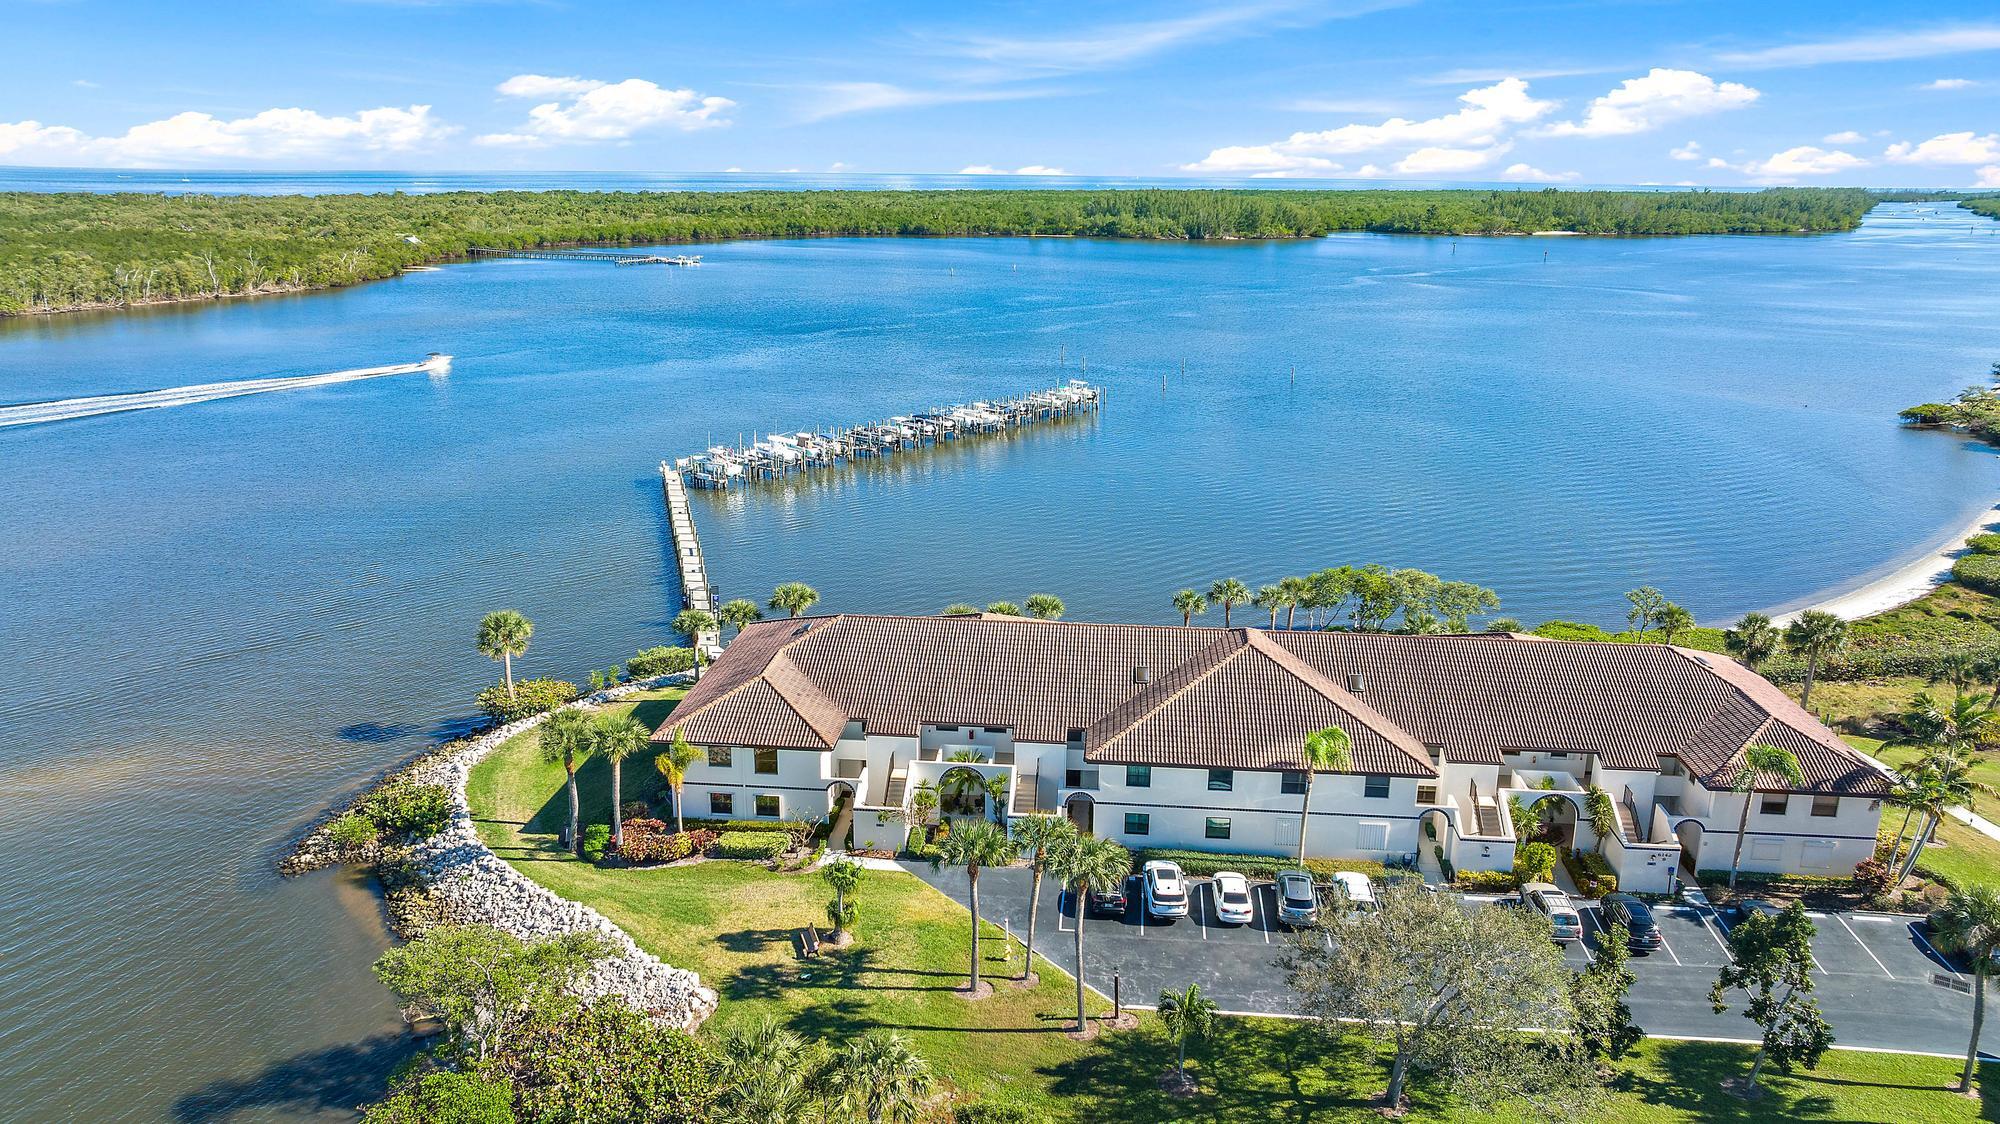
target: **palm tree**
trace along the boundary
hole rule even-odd
[[[1972,807],[1979,794],[1991,792],[1991,787],[1972,778],[1972,762],[1958,753],[1942,749],[1923,758],[1917,770],[1917,780],[1924,819],[1898,877],[1898,885],[1913,872],[1923,850],[1934,835],[1937,826],[1949,809],[1961,806]]]
[[[787,582],[776,586],[769,604],[770,608],[787,612],[788,616],[795,618],[819,601],[819,594],[810,586],[801,582]]]
[[[843,1088],[838,1099],[844,1118],[874,1124],[910,1124],[919,1119],[933,1084],[933,1077],[928,1061],[914,1050],[907,1036],[891,1032],[863,1035],[850,1041],[834,1063],[834,1079]]]
[[[1061,618],[1066,610],[1064,602],[1054,595],[1043,593],[1034,593],[1027,597],[1024,604],[1028,615],[1034,618],[1044,620],[1056,620]]]
[[[673,795],[676,833],[684,832],[683,803],[683,790],[688,768],[705,759],[706,753],[686,741],[682,732],[677,729],[670,744],[655,757],[655,766],[667,782]]]
[[[734,627],[739,635],[748,624],[762,619],[763,615],[762,610],[753,602],[747,599],[737,598],[724,603],[719,609],[717,614],[721,621]]]
[[[1780,644],[1780,636],[1767,615],[1753,612],[1744,615],[1734,628],[1725,632],[1724,640],[1727,651],[1753,670],[1757,670],[1777,652]]]
[[[1292,629],[1296,609],[1302,606],[1310,607],[1313,589],[1313,584],[1309,578],[1295,576],[1282,578],[1278,584],[1285,596],[1286,630]]]
[[[1192,589],[1183,589],[1175,594],[1173,600],[1174,607],[1183,613],[1184,626],[1190,625],[1192,616],[1207,613],[1209,606],[1208,601],[1198,592]]]
[[[1929,680],[1933,683],[1946,682],[1953,686],[1956,694],[1963,694],[1972,683],[1978,681],[1979,670],[1978,661],[1969,653],[1962,651],[1950,651],[1941,656]]]
[[[1260,607],[1268,609],[1271,615],[1270,630],[1277,630],[1277,619],[1279,611],[1292,603],[1290,593],[1280,584],[1268,584],[1260,587],[1252,601]]]
[[[1742,795],[1742,806],[1730,874],[1729,887],[1733,890],[1736,886],[1741,855],[1747,828],[1747,820],[1756,784],[1762,774],[1772,774],[1795,786],[1802,783],[1802,772],[1795,756],[1785,749],[1761,744],[1752,744],[1743,751],[1743,760],[1732,779],[1729,789]]]
[[[1807,666],[1801,693],[1801,706],[1808,706],[1810,692],[1821,660],[1839,651],[1846,641],[1846,622],[1833,614],[1820,610],[1806,610],[1785,629],[1786,646],[1807,659]]]
[[[580,709],[564,708],[553,713],[542,723],[540,743],[543,761],[561,762],[565,770],[570,809],[566,842],[581,856],[582,844],[579,828],[580,807],[576,779],[576,771],[581,761],[587,758],[593,750],[591,722]]]
[[[985,612],[990,614],[1014,617],[1022,617],[1026,615],[1020,606],[1013,602],[1005,600],[997,600],[986,606]]]
[[[838,944],[854,918],[854,909],[847,899],[859,886],[862,876],[862,868],[860,864],[849,859],[835,859],[820,868],[819,875],[837,895],[828,910],[833,940]]]
[[[672,622],[672,628],[687,637],[693,656],[696,681],[700,678],[705,654],[701,641],[702,635],[718,629],[716,618],[703,610],[688,609],[678,613]]]
[[[1207,593],[1207,600],[1223,607],[1225,615],[1225,627],[1230,627],[1230,614],[1234,606],[1246,603],[1251,600],[1251,593],[1245,584],[1236,578],[1226,578],[1213,582]]]
[[[966,870],[972,926],[970,970],[968,990],[976,998],[979,988],[980,956],[979,952],[980,928],[978,877],[983,867],[1005,865],[1015,857],[1017,851],[1003,829],[984,819],[955,827],[942,840],[932,867],[943,865],[962,866]]]
[[[1012,832],[1015,845],[1027,859],[1031,873],[1031,893],[1024,953],[1023,981],[1031,974],[1038,916],[1040,887],[1056,852],[1071,842],[1077,835],[1074,826],[1065,817],[1034,815],[1021,818],[1014,823]]]
[[[956,602],[945,607],[941,614],[948,617],[955,616],[973,616],[978,615],[980,611],[977,606],[962,602]]]
[[[649,744],[650,730],[628,714],[603,713],[593,722],[591,730],[591,753],[602,757],[610,764],[612,832],[614,845],[622,846],[621,774],[623,760],[644,749]]]
[[[511,658],[526,653],[533,630],[532,622],[518,611],[510,609],[488,613],[481,619],[476,640],[477,651],[489,658],[502,661],[510,700],[514,698],[515,690],[511,670]]]
[[[722,1071],[718,1085],[727,1091],[722,1119],[741,1124],[752,1122],[788,1122],[815,1118],[815,1079],[821,1068],[821,1050],[771,1016],[755,1024],[733,1028],[722,1040]]]
[[[1692,629],[1695,624],[1692,614],[1682,606],[1669,602],[1660,607],[1655,619],[1662,633],[1664,643],[1671,645],[1676,634]]]
[[[1913,774],[1898,774],[1891,783],[1890,791],[1884,796],[1884,802],[1890,807],[1903,809],[1905,814],[1893,841],[1891,852],[1886,865],[1892,871],[1896,868],[1901,849],[1902,841],[1916,812],[1924,806],[1924,790],[1921,781]]]
[[[1177,1047],[1176,1075],[1184,1085],[1189,1081],[1185,1068],[1186,1045],[1189,1038],[1205,1038],[1213,1029],[1218,1013],[1217,1005],[1202,995],[1199,983],[1190,983],[1182,993],[1166,990],[1160,994],[1157,1010],[1162,1026]]]
[[[1075,1031],[1081,1033],[1086,1027],[1084,933],[1088,896],[1091,891],[1107,891],[1122,884],[1131,871],[1131,857],[1125,848],[1111,841],[1078,833],[1070,843],[1056,849],[1051,858],[1051,869],[1069,888],[1076,915],[1075,945],[1076,963],[1075,978],[1077,1015]]]
[[[1306,736],[1302,754],[1305,771],[1305,791],[1303,796],[1298,851],[1301,864],[1306,860],[1307,833],[1314,776],[1315,772],[1344,772],[1351,768],[1352,741],[1348,734],[1336,724]]]
[[[1974,979],[1974,999],[1970,1042],[1958,1087],[1960,1093],[1971,1093],[1977,1063],[1984,1015],[1985,979],[1994,966],[1992,957],[2000,948],[2000,891],[1986,884],[1952,889],[1944,906],[1930,916],[1930,928],[1946,949],[1966,954]]]

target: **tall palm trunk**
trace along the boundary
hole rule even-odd
[[[676,821],[676,833],[684,833],[683,806],[683,786],[679,783],[672,785],[673,802]]]
[[[1293,629],[1294,616],[1296,607],[1296,603],[1286,604],[1285,610],[1286,612],[1286,624],[1285,626],[1288,631]],[[2000,695],[2000,687],[1996,687],[1996,695]]]
[[[1910,821],[1916,810],[1914,806],[1906,807],[1904,819],[1899,826],[1897,835],[1892,844],[1892,851],[1887,864],[1893,871],[1900,853],[1902,840],[1908,829]]]
[[[510,701],[515,698],[515,687],[511,672],[511,652],[503,651],[503,667],[506,684]]]
[[[1802,708],[1809,708],[1809,697],[1816,675],[1816,668],[1819,657],[1817,651],[1808,654],[1808,663],[1803,681],[1800,701]]]
[[[1085,881],[1076,884],[1073,900],[1077,914],[1075,934],[1075,956],[1076,962],[1075,987],[1077,1015],[1075,1031],[1082,1033],[1085,1027],[1084,940],[1084,925],[1087,912],[1086,904],[1089,884]]]
[[[1933,828],[1938,813],[1927,810],[1925,818],[1912,842],[1912,847],[1897,880],[1898,885],[1910,876],[1926,844],[1928,834]]]
[[[1743,792],[1743,801],[1730,872],[1729,888],[1733,890],[1737,884],[1737,879],[1747,826],[1747,820],[1751,801],[1754,795],[1753,791],[1747,790]]]
[[[610,759],[610,764],[612,775],[612,838],[615,846],[622,847],[621,777],[622,763],[619,759]]]
[[[1039,888],[1043,879],[1043,870],[1039,865],[1032,869],[1031,880],[1031,896],[1029,916],[1025,944],[1024,965],[1020,978],[1025,981],[1032,972],[1033,956],[1039,901]]]
[[[566,759],[565,764],[570,811],[568,826],[571,846],[580,857],[582,853],[582,846],[579,828],[580,806],[574,764]]]
[[[1274,631],[1277,629],[1278,606],[1274,605],[1271,610],[1271,620],[1270,629]]]
[[[979,985],[979,967],[980,919],[978,889],[978,867],[969,865],[967,870],[972,928],[969,989],[976,998]]]
[[[1987,948],[1975,949],[1980,955],[1973,966],[1974,978],[1974,1003],[1971,1036],[1966,1059],[1958,1087],[1960,1093],[1971,1093],[1976,1069],[1984,1014],[1986,967],[1990,959]]]
[[[1306,771],[1306,787],[1302,802],[1301,824],[1299,833],[1298,856],[1302,867],[1306,859],[1307,838],[1310,812],[1310,802],[1314,780],[1312,771],[1309,766]]]

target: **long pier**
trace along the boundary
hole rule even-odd
[[[718,607],[713,587],[710,583],[699,540],[691,514],[686,486],[681,474],[665,461],[660,466],[669,525],[682,586],[684,607],[715,615]],[[719,649],[719,628],[701,634],[695,641],[705,652]]]
[[[468,251],[470,255],[542,260],[608,262],[618,266],[657,265],[696,266],[701,265],[701,255],[641,255],[613,252],[609,253],[577,249],[538,249],[516,250],[482,247],[470,247]]]
[[[942,407],[926,412],[829,432],[773,433],[748,445],[712,447],[703,453],[662,464],[662,474],[673,474],[695,488],[725,490],[836,467],[861,460],[884,458],[903,452],[937,447],[942,444],[1093,412],[1103,403],[1104,391],[1079,379],[1061,386],[1035,391],[1017,398]]]
[[[175,388],[0,406],[0,427],[46,423],[123,412],[179,406],[232,397],[311,387],[418,372],[448,374],[452,357],[434,352],[427,359],[417,362],[300,376],[286,376],[193,385]]]

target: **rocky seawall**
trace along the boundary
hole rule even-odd
[[[465,789],[472,768],[496,747],[547,719],[544,714],[495,728],[475,737],[443,746],[386,775],[377,785],[398,779],[443,786],[451,795],[450,819],[442,831],[403,850],[380,846],[344,847],[332,838],[331,825],[352,801],[309,830],[280,866],[288,875],[352,861],[377,865],[388,898],[392,927],[407,938],[440,924],[479,924],[493,926],[525,940],[576,931],[595,931],[612,944],[615,954],[597,963],[581,988],[586,997],[615,996],[669,1024],[693,1031],[714,1012],[718,998],[693,972],[675,967],[644,951],[621,929],[592,908],[564,898],[532,881],[489,850],[477,837]],[[686,680],[685,674],[630,684],[596,693],[570,706],[587,710],[649,688]]]

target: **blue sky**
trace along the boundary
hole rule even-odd
[[[11,46],[0,74],[0,164],[129,167],[459,170],[1018,172],[1082,175],[1704,184],[1807,183],[2000,187],[2000,8],[1893,4],[1379,0],[1118,5],[1101,3],[614,3],[297,0],[281,4],[162,5],[94,0],[0,0]]]

